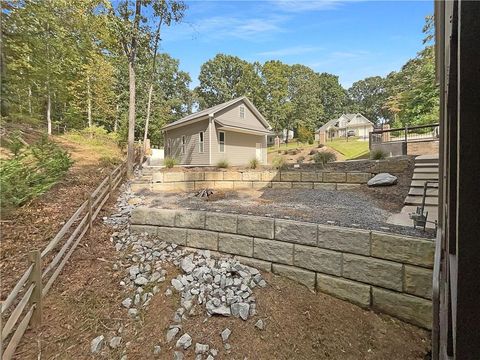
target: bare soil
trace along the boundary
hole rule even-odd
[[[255,290],[258,314],[246,321],[234,318],[207,317],[202,309],[197,308],[197,314],[183,321],[183,332],[187,332],[193,337],[193,345],[185,353],[187,359],[194,359],[194,342],[206,343],[220,351],[217,359],[366,359],[424,359],[430,348],[429,332],[390,317],[364,309],[321,293],[313,293],[298,283],[266,273],[267,288]],[[180,303],[178,295],[168,297],[163,294],[172,279],[179,271],[175,268],[167,268],[167,281],[162,283],[160,292],[155,296],[139,322],[129,319],[126,310],[119,305],[125,296],[119,284],[124,270],[114,271],[111,265],[119,259],[120,253],[116,253],[109,237],[113,230],[96,220],[94,231],[82,241],[44,302],[44,323],[39,329],[27,332],[17,352],[16,359],[91,359],[90,341],[98,335],[105,335],[107,343],[120,323],[124,324],[122,343],[128,343],[127,353],[128,359],[153,359],[153,346],[160,345],[162,349],[160,359],[172,359],[174,350],[174,342],[167,344],[165,338],[166,332]],[[233,331],[228,341],[231,346],[230,353],[224,349],[219,333],[227,327]],[[103,359],[120,359],[120,351],[108,350],[97,356]],[[253,326],[259,318],[266,322],[266,329],[261,331]]]

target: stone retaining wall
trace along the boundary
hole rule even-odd
[[[354,188],[367,182],[373,176],[369,173],[361,172],[316,172],[308,171],[304,172],[300,171],[247,171],[215,171],[169,172],[153,172],[151,184],[134,184],[134,191],[138,191],[141,188],[147,188],[153,191],[189,191],[210,188],[226,190],[249,189],[278,188],[321,189],[330,190],[342,190]]]
[[[243,263],[293,279],[313,290],[321,291],[364,307],[369,307],[431,330],[432,310],[432,275],[434,244],[432,240],[391,234],[263,217],[197,211],[138,208],[131,215],[131,232],[151,234],[164,241],[195,248],[208,249],[234,255]]]

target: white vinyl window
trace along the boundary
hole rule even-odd
[[[185,153],[186,142],[186,138],[184,134],[181,139],[181,154],[184,155]]]
[[[244,106],[240,106],[239,109],[240,118],[243,119],[245,118],[245,108]]]
[[[225,151],[225,132],[220,131],[219,134],[219,152],[224,153]]]
[[[199,153],[203,153],[204,151],[204,132],[200,132],[199,135]]]

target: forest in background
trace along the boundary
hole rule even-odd
[[[424,48],[398,71],[393,72],[384,77],[376,76],[355,82],[349,89],[343,89],[336,74],[319,73],[301,64],[288,65],[277,60],[250,63],[235,56],[218,54],[201,66],[198,87],[191,89],[191,76],[181,69],[180,62],[166,53],[157,53],[162,40],[161,29],[181,21],[188,8],[182,1],[163,0],[126,1],[88,0],[65,1],[61,0],[2,1],[1,84],[1,114],[4,121],[36,121],[45,124],[45,129],[62,130],[81,129],[100,125],[110,132],[118,132],[121,139],[127,139],[132,88],[130,80],[134,70],[134,99],[135,139],[143,139],[146,119],[149,118],[149,137],[154,145],[161,145],[161,127],[195,110],[215,105],[242,95],[248,96],[265,116],[274,129],[303,129],[311,132],[329,120],[347,112],[360,112],[375,123],[390,123],[391,127],[425,124],[437,122],[439,97],[435,77],[432,17],[426,17]],[[141,14],[138,10],[138,6],[145,8]]]

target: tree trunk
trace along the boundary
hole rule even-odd
[[[133,175],[134,149],[134,142],[135,120],[135,93],[136,89],[135,78],[135,71],[134,66],[133,59],[129,59],[128,70],[129,68],[129,107],[128,130],[128,139],[127,162],[127,175],[130,179]]]
[[[87,78],[87,109],[88,127],[91,128],[92,126],[92,103],[90,85],[90,79],[88,75]]]
[[[48,90],[47,101],[47,131],[48,135],[50,135],[52,134],[52,130],[51,111],[51,98],[50,93]]]
[[[116,107],[116,113],[114,125],[114,132],[116,133],[118,129],[118,124],[119,110],[119,106],[117,102]]]
[[[32,99],[32,93],[31,86],[29,86],[28,89],[28,104],[29,114],[31,117],[32,113],[32,102],[31,97]]]
[[[151,110],[151,105],[153,90],[153,81],[150,85],[148,94],[147,111],[145,125],[144,133],[143,146],[141,150],[141,154],[140,167],[141,169],[142,167],[143,158],[146,152],[146,148],[145,147],[147,142],[148,132],[149,122]]]

